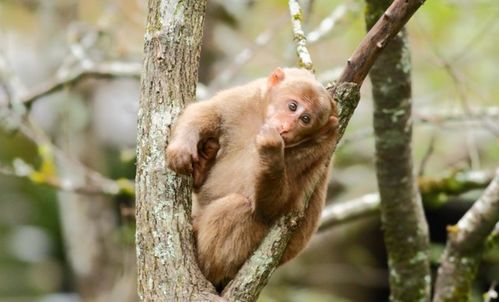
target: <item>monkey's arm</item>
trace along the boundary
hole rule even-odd
[[[272,128],[264,125],[261,131],[256,138],[257,151],[259,154],[259,169],[256,178],[255,205],[255,210],[257,214],[266,219],[272,220],[281,215],[286,206],[285,204],[288,199],[289,190],[285,164],[284,159],[284,143],[278,132]]]
[[[218,140],[220,133],[221,115],[217,103],[210,101],[203,101],[188,106],[177,121],[174,127],[172,137],[166,151],[167,157],[166,159],[168,167],[178,173],[188,175],[193,174],[194,166],[201,161],[203,162],[207,160],[201,151],[205,149],[205,143],[212,140],[218,144]],[[210,157],[215,155],[218,149],[211,153]]]

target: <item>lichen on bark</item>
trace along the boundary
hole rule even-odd
[[[371,69],[370,74],[374,103],[374,121],[376,153],[376,170],[381,201],[380,207],[382,224],[388,256],[390,288],[391,290],[390,301],[430,301],[430,275],[428,254],[429,244],[428,228],[424,215],[421,201],[414,178],[413,172],[411,142],[412,138],[410,56],[406,31],[402,29],[387,45]],[[391,1],[386,0],[382,1],[366,0],[367,6],[365,19],[368,30],[381,17]]]
[[[194,101],[206,1],[189,0],[185,1],[170,1],[150,0],[145,37],[143,72],[141,80],[141,93],[138,118],[137,162],[136,185],[136,216],[137,226],[136,235],[138,278],[138,293],[141,301],[179,301],[204,300],[214,293],[213,287],[204,277],[198,268],[194,251],[191,218],[191,180],[186,177],[179,177],[165,167],[165,151],[170,135],[171,126],[185,105],[190,102]]]

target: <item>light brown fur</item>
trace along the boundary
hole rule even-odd
[[[289,243],[282,260],[282,264],[296,256],[304,247],[316,229],[325,198],[331,150],[335,143],[337,129],[336,106],[327,92],[308,71],[294,68],[274,71],[268,79],[260,79],[246,85],[222,91],[211,99],[188,106],[175,125],[172,141],[167,149],[167,162],[169,167],[177,172],[194,176],[195,190],[193,221],[197,244],[199,266],[208,279],[220,289],[231,280],[245,261],[257,247],[276,219],[289,211],[303,207],[305,195],[313,192],[303,221]],[[290,100],[296,100],[302,111],[291,112],[287,108]],[[303,125],[301,112],[311,113],[313,123]]]

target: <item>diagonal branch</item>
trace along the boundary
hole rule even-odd
[[[496,224],[499,220],[499,169],[497,169],[496,174],[494,178],[478,201],[477,200],[471,208],[459,221],[456,225],[448,227],[448,241],[444,252],[439,270],[435,287],[435,296],[433,301],[437,302],[444,301],[469,301],[472,286],[485,245],[486,239],[493,230]]]
[[[395,0],[385,12],[381,18],[374,25],[361,42],[353,54],[347,62],[347,66],[340,77],[339,82],[353,82],[361,85],[367,75],[374,62],[386,45],[389,40],[400,31],[400,30],[407,22],[421,5],[426,1],[422,0]]]

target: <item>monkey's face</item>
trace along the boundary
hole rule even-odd
[[[277,68],[267,79],[267,97],[268,105],[266,113],[266,124],[276,129],[283,139],[286,147],[290,147],[298,145],[305,141],[321,136],[333,130],[337,127],[337,119],[334,115],[331,96],[309,71],[294,68],[288,69]]]
[[[319,106],[316,99],[305,99],[297,95],[287,94],[281,95],[274,95],[267,109],[266,123],[278,131],[284,141],[286,147],[290,147],[295,146],[313,137],[327,121],[329,110],[325,110]]]

